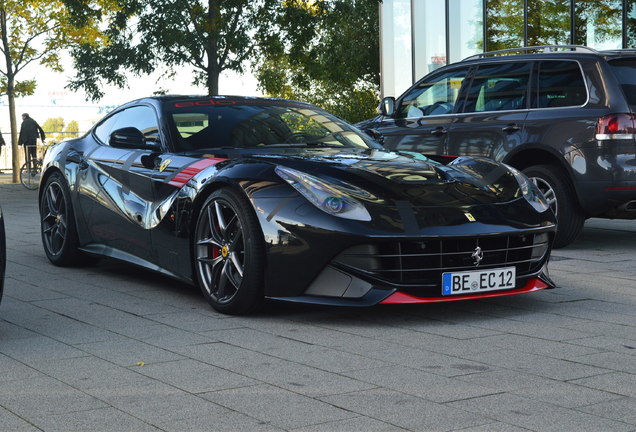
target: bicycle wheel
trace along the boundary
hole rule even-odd
[[[20,170],[20,181],[23,186],[28,189],[33,190],[37,189],[39,186],[41,175],[41,170],[40,165],[37,160],[33,159],[23,164]]]

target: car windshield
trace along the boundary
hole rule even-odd
[[[167,113],[176,138],[175,151],[184,151],[223,148],[331,147],[381,148],[372,139],[353,126],[326,112],[310,106],[285,102],[255,100],[251,101],[237,101],[226,99],[178,103]]]

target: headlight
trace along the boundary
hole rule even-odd
[[[292,169],[278,166],[274,169],[278,175],[286,181],[315,206],[326,213],[343,218],[364,221],[370,221],[371,217],[366,208],[358,201],[350,196],[350,191],[354,191],[358,189],[350,185],[344,185],[341,189],[337,186],[327,183],[311,175]],[[360,195],[364,195],[364,191],[360,191]]]
[[[520,189],[524,197],[531,206],[540,213],[544,212],[550,208],[549,203],[537,186],[525,175],[513,167],[508,166],[509,170],[514,176],[519,184]]]

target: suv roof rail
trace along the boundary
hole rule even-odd
[[[590,47],[579,45],[544,45],[540,46],[533,46],[513,48],[506,49],[481,53],[470,56],[461,61],[471,60],[504,54],[517,53],[526,54],[530,52],[539,51],[546,53],[552,52],[556,52],[560,50],[567,50],[577,52],[598,53],[598,51]]]
[[[600,54],[609,55],[633,54],[636,54],[636,48],[625,48],[623,49],[614,49],[604,50],[600,51]]]

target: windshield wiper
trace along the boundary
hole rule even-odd
[[[308,144],[306,143],[276,143],[272,144],[264,144],[261,146],[256,146],[253,148],[259,148],[263,147],[272,148],[303,148],[308,146]]]
[[[327,143],[320,141],[313,141],[311,142],[306,142],[307,146],[311,147],[315,147],[336,148],[342,148],[347,147],[347,146],[340,144],[333,144]]]

